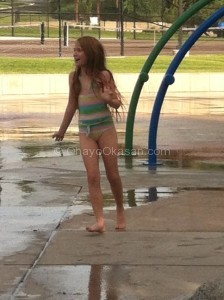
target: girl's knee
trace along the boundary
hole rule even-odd
[[[111,173],[113,174],[109,174],[107,175],[108,181],[109,181],[111,185],[115,185],[119,182],[121,181],[119,173]]]
[[[99,185],[100,181],[100,176],[95,174],[96,173],[90,173],[92,174],[87,174],[87,176],[88,184],[92,186],[95,185]]]

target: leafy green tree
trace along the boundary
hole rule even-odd
[[[172,23],[176,20],[179,15],[179,8],[180,0],[123,0],[124,14],[124,20],[137,21],[145,21],[149,22],[162,21]],[[100,12],[100,18],[106,20],[118,20],[120,12],[118,5],[121,0],[61,0],[61,10],[64,15],[64,18],[68,17],[72,19],[76,19],[76,7],[78,2],[78,10],[79,16],[88,19],[90,15],[95,15]],[[224,5],[224,0],[215,0],[204,8],[187,22],[187,26],[199,25],[203,20],[207,19],[214,11]],[[188,8],[199,0],[182,0],[183,9],[184,11]],[[57,13],[58,8],[58,0],[50,0],[51,13]]]
[[[199,16],[199,20],[202,21],[206,19],[215,12],[215,11],[224,6],[224,0],[217,0],[215,1],[214,1],[207,6],[202,10],[200,11]]]

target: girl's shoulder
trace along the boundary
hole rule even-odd
[[[71,71],[69,74],[69,83],[70,85],[74,83],[75,77],[75,71]]]
[[[108,69],[104,69],[106,70],[102,70],[101,73],[103,75],[107,76],[111,76],[112,74],[112,72]]]
[[[101,74],[101,75],[106,81],[110,81],[113,77],[112,72],[110,70],[106,69],[104,70],[102,70],[100,74]]]
[[[69,79],[74,77],[75,71],[71,71],[69,74]]]

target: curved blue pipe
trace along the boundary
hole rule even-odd
[[[149,128],[148,145],[148,166],[155,166],[157,163],[157,157],[156,153],[157,143],[157,132],[160,113],[164,98],[168,89],[168,86],[174,83],[174,74],[183,59],[188,51],[207,29],[212,25],[219,19],[224,16],[224,7],[222,7],[211,16],[199,26],[183,45],[175,56],[168,69],[162,81],[155,100],[154,105],[152,112],[151,120]]]

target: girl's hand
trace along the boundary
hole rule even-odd
[[[97,93],[100,98],[111,107],[117,110],[122,104],[120,94],[117,89],[112,75],[109,71],[105,70],[106,71],[102,71],[102,77],[100,81],[98,82],[97,83]]]
[[[64,137],[64,134],[62,134],[59,132],[55,132],[52,136],[53,139],[55,139],[55,141],[62,141]]]
[[[100,96],[102,100],[109,104],[110,104],[110,102],[113,98],[114,95],[113,94],[112,90],[108,87],[104,87],[100,92]]]
[[[118,99],[116,94],[109,88],[107,87],[105,87],[101,90],[100,95],[101,99],[105,102],[110,106],[116,109],[118,109],[120,107],[121,103],[119,99]]]

